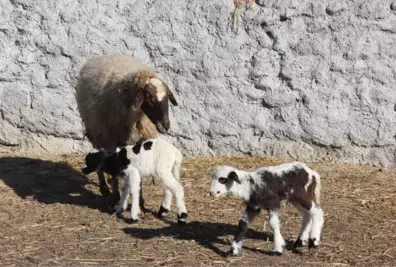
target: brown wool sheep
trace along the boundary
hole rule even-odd
[[[156,138],[159,132],[165,134],[170,128],[168,112],[168,100],[176,106],[177,102],[169,87],[150,69],[134,57],[125,55],[115,55],[113,56],[101,56],[89,59],[84,65],[80,71],[77,83],[75,95],[78,109],[84,126],[86,135],[94,148],[112,150],[118,147],[132,144],[142,139]],[[98,171],[101,195],[109,195],[110,193],[102,171]],[[113,201],[118,201],[119,197],[118,186],[118,179],[114,176],[112,180]]]

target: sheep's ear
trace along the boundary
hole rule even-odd
[[[240,184],[241,184],[241,181],[240,181],[238,176],[235,171],[233,171],[229,173],[228,178],[229,179],[234,181]]]
[[[136,94],[134,101],[132,105],[133,110],[135,110],[135,111],[139,109],[140,109],[141,106],[144,99],[144,94],[142,89],[139,89]]]
[[[172,104],[172,105],[176,106],[178,105],[173,93],[172,93],[167,84],[164,83],[167,93],[169,99]]]

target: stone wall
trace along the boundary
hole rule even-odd
[[[176,0],[170,1],[136,0],[127,1],[119,0],[67,0],[61,1],[27,0],[0,0],[0,144],[3,149],[46,151],[53,153],[82,152],[90,146],[83,140],[81,120],[76,109],[74,90],[77,72],[88,57],[106,54],[130,54],[139,58],[158,72],[170,86],[178,99],[179,106],[171,108],[172,129],[169,137],[187,154],[256,154],[303,160],[332,160],[360,163],[380,163],[391,167],[395,161],[396,124],[395,120],[396,48],[396,2],[384,0],[258,0],[249,8],[241,7],[233,20],[234,4],[232,0]]]

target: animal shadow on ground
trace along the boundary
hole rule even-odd
[[[63,162],[55,162],[44,160],[21,157],[4,157],[0,159],[0,178],[3,182],[14,190],[16,194],[25,199],[30,198],[34,199],[42,203],[48,204],[59,203],[86,206],[93,209],[97,209],[103,212],[112,213],[112,210],[108,206],[104,198],[88,190],[83,186],[90,182],[83,174],[75,170],[69,165]]]
[[[231,242],[223,241],[220,237],[228,235],[234,235],[237,230],[238,226],[229,224],[193,221],[181,226],[180,226],[175,223],[170,223],[170,225],[166,227],[154,229],[130,228],[124,228],[123,231],[128,234],[140,239],[146,240],[162,236],[175,238],[181,240],[194,241],[201,246],[211,250],[220,256],[225,257],[227,256],[227,251],[223,251],[214,245],[219,244],[230,246]],[[250,229],[249,228],[244,236],[244,239],[259,239],[263,241],[272,241],[273,237],[272,233],[266,232],[261,232]],[[273,251],[266,251],[254,248],[243,246],[244,249],[269,255],[274,255]],[[287,243],[286,249],[292,250],[293,241],[286,241]]]

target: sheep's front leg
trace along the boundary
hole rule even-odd
[[[245,211],[245,213],[241,218],[239,221],[238,227],[233,241],[229,250],[227,253],[227,257],[232,255],[236,255],[240,253],[242,249],[242,241],[243,237],[247,230],[249,226],[249,225],[260,212],[261,210],[262,209],[258,208],[248,206]]]
[[[164,194],[162,202],[160,208],[158,212],[158,215],[160,218],[165,217],[169,214],[171,207],[172,199],[173,195],[171,191],[166,187],[164,185]]]
[[[278,209],[270,209],[268,210],[269,216],[269,224],[273,233],[273,244],[274,242],[273,252],[277,254],[282,254],[286,243],[282,236],[280,232],[280,226],[279,213]]]
[[[125,178],[128,180],[129,190],[132,199],[131,210],[131,220],[133,223],[138,221],[139,220],[139,216],[141,212],[139,202],[140,193],[141,177],[138,170],[134,168],[129,168],[123,172],[126,174],[124,175],[129,177]]]
[[[112,188],[112,206],[116,205],[119,202],[120,198],[119,187],[118,176],[116,175],[112,175],[112,180],[111,184]]]
[[[112,193],[110,191],[103,172],[104,171],[101,170],[97,171],[97,173],[99,182],[100,192],[102,196],[108,196]]]

